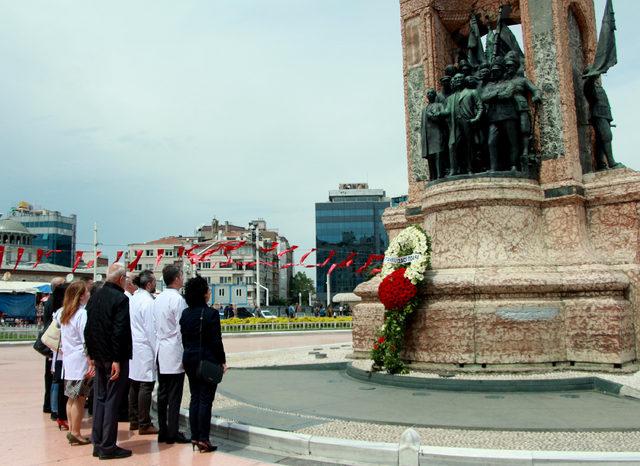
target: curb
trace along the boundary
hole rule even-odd
[[[211,422],[211,432],[215,437],[254,447],[272,451],[279,454],[290,454],[309,459],[321,458],[341,463],[348,462],[376,465],[380,464],[401,466],[419,464],[457,465],[498,464],[521,465],[556,464],[603,464],[640,463],[640,452],[598,452],[501,450],[443,447],[412,445],[413,454],[407,455],[406,445],[402,440],[398,443],[369,442],[327,437],[314,436],[252,426],[214,418]],[[180,413],[180,424],[188,428],[189,418],[188,410],[183,408]],[[412,429],[407,429],[414,432],[419,441],[419,435]]]
[[[460,379],[438,378],[439,379],[402,376],[396,376],[384,373],[372,372],[357,368],[350,364],[346,368],[347,375],[358,380],[382,385],[399,387],[403,388],[454,391],[503,392],[552,392],[557,391],[580,390],[598,391],[602,393],[640,398],[640,391],[625,386],[599,377],[580,377],[560,379],[492,380]]]
[[[0,342],[0,347],[4,347],[4,346],[8,347],[13,346],[24,346],[28,345],[32,347],[35,342],[35,340],[30,340],[32,341],[8,341]]]
[[[333,329],[328,329],[326,330],[309,330],[287,331],[259,332],[261,331],[251,332],[222,332],[223,338],[248,338],[256,336],[283,336],[320,334],[343,333],[351,333],[352,329],[339,330]]]

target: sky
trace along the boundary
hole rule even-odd
[[[407,193],[407,178],[399,0],[162,0],[101,2],[25,0],[18,2],[3,1],[0,22],[0,56],[4,72],[0,76],[0,139],[1,151],[0,212],[6,212],[20,200],[78,217],[78,249],[91,249],[93,222],[97,222],[103,251],[112,256],[129,243],[149,241],[167,235],[188,235],[214,217],[240,226],[260,217],[304,251],[315,245],[314,203],[328,200],[328,191],[343,182],[366,182],[393,197]],[[639,51],[635,34],[640,1],[616,1],[619,64],[604,79],[616,121],[614,148],[616,158],[631,168],[640,169],[636,148],[640,146],[640,132],[633,127],[640,104]],[[605,0],[596,0],[598,28]]]

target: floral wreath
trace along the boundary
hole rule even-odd
[[[396,236],[389,246],[385,254],[385,260],[380,275],[382,279],[378,289],[378,295],[385,308],[385,322],[377,332],[371,355],[376,369],[384,368],[391,374],[408,372],[404,363],[400,358],[408,317],[418,308],[423,299],[418,287],[424,280],[425,273],[430,268],[431,250],[431,239],[420,226],[413,225],[406,228]]]

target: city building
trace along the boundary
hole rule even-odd
[[[10,217],[0,218],[0,245],[4,247],[4,253],[0,261],[0,277],[7,281],[21,281],[48,282],[55,277],[65,277],[72,272],[72,268],[60,265],[44,262],[45,257],[41,257],[41,261],[36,267],[37,255],[37,250],[42,248],[33,244],[36,237],[25,225]],[[74,277],[87,278],[93,276],[93,268],[87,269],[81,264],[78,269],[73,273]],[[99,262],[98,273],[105,275],[106,267],[104,263]],[[19,247],[24,250],[17,266],[18,252]]]
[[[210,224],[200,226],[192,237],[176,236],[165,237],[157,240],[129,245],[126,260],[130,261],[134,259],[137,251],[142,250],[142,255],[136,266],[135,271],[152,270],[157,274],[159,291],[163,288],[161,270],[165,265],[173,263],[182,267],[187,278],[197,273],[207,280],[211,287],[213,304],[224,306],[230,304],[240,307],[255,307],[257,303],[256,294],[256,272],[258,268],[260,275],[261,306],[267,305],[267,294],[270,302],[277,298],[286,299],[282,294],[288,292],[292,275],[290,269],[280,269],[279,264],[293,262],[293,253],[287,253],[278,259],[278,252],[283,250],[280,245],[274,247],[275,242],[286,242],[286,238],[281,237],[276,230],[268,229],[265,221],[261,219],[250,222],[246,227],[234,225],[228,222],[220,223],[215,217]],[[202,255],[211,250],[215,252],[206,255],[204,260],[198,262],[194,267],[186,256],[177,257],[180,246],[187,250],[195,246],[193,254]],[[240,247],[232,250],[215,249],[222,243],[238,244],[242,241],[246,242]],[[258,247],[266,249],[258,254],[262,265],[256,267],[256,229],[259,236]],[[158,249],[163,249],[164,255],[158,260]]]
[[[317,263],[321,263],[329,257],[330,251],[336,251],[330,263],[338,263],[348,257],[351,252],[358,253],[352,265],[335,269],[331,275],[330,291],[332,295],[343,292],[352,292],[356,286],[368,277],[356,274],[357,267],[363,264],[370,254],[383,254],[388,246],[388,237],[381,220],[384,210],[392,204],[382,189],[370,189],[366,183],[356,183],[354,184],[340,184],[339,189],[329,191],[329,202],[315,203]],[[327,299],[327,274],[329,266],[316,268],[316,289],[317,299],[324,303]]]
[[[60,252],[42,258],[43,262],[69,267],[73,266],[76,247],[76,215],[63,216],[60,212],[44,209],[37,209],[27,202],[18,202],[16,207],[12,208],[8,216],[3,217],[19,222],[33,234],[31,245],[44,250],[59,250]]]

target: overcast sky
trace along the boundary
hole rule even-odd
[[[127,244],[174,234],[192,234],[195,228],[214,217],[241,225],[260,216],[303,250],[315,246],[314,202],[327,200],[327,192],[342,182],[368,182],[371,187],[385,189],[390,197],[407,193],[401,42],[398,0],[238,0],[127,1],[113,0],[108,2],[3,0],[0,24],[0,56],[3,72],[0,76],[0,139],[3,153],[0,210],[5,212],[19,200],[78,216],[78,248],[91,249],[93,223],[97,221],[105,251],[112,255]],[[640,101],[639,61],[636,33],[640,2],[616,1],[619,65],[604,79],[616,120],[614,147],[616,159],[638,170],[639,131],[635,128]],[[605,0],[596,0],[598,28]]]

